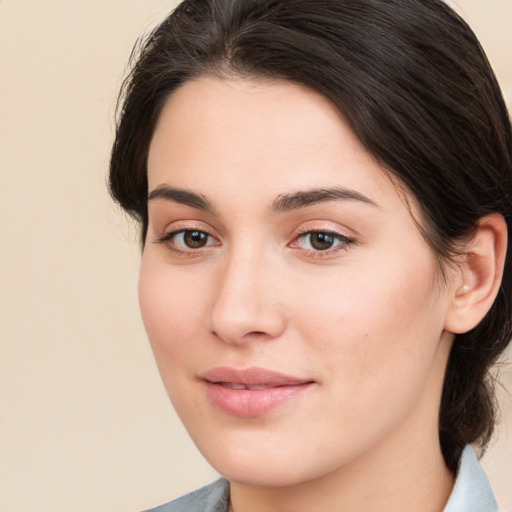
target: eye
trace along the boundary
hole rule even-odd
[[[177,251],[188,251],[201,249],[205,247],[218,244],[217,243],[216,239],[208,233],[200,230],[192,229],[194,230],[181,230],[168,233],[162,238],[157,241],[168,244],[173,249]]]
[[[198,249],[207,246],[209,242],[210,235],[204,232],[195,230],[193,231],[187,230],[178,233],[174,235],[175,242],[188,248],[193,249]]]
[[[331,250],[340,247],[350,245],[354,240],[339,233],[327,231],[310,231],[297,236],[296,246],[305,250],[319,252]]]

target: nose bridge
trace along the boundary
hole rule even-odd
[[[284,318],[279,306],[274,267],[268,253],[263,246],[252,241],[245,243],[241,241],[226,251],[223,263],[219,268],[218,285],[212,305],[211,318],[211,328],[216,335],[225,341],[231,343],[240,343],[256,337],[260,339],[270,339],[279,335],[284,327]]]

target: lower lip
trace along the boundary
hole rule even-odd
[[[209,382],[205,382],[208,396],[215,406],[222,411],[233,416],[248,418],[262,416],[291,401],[310,388],[313,384],[312,382],[296,385],[282,386],[257,390],[242,389],[242,390],[228,388],[219,384]]]

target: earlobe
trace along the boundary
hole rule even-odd
[[[507,226],[503,217],[499,214],[491,214],[479,219],[475,232],[466,245],[459,269],[453,298],[445,323],[445,330],[455,334],[464,333],[474,328],[485,316],[491,307],[496,297],[500,287],[502,278],[507,246]]]

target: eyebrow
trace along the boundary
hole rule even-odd
[[[334,187],[330,188],[320,188],[279,195],[273,202],[270,209],[271,213],[275,214],[303,208],[322,202],[337,201],[356,201],[376,207],[379,207],[374,201],[357,191],[341,187]],[[212,213],[216,213],[214,206],[205,196],[188,190],[171,187],[167,185],[160,185],[148,194],[148,201],[162,199]]]
[[[212,203],[204,196],[191,191],[172,187],[165,185],[160,185],[149,193],[148,197],[148,201],[158,199],[162,199],[181,204],[212,213],[215,213],[215,209]]]
[[[306,207],[317,203],[333,201],[358,201],[378,208],[378,204],[358,191],[341,187],[333,187],[331,188],[321,188],[295,192],[295,193],[281,195],[272,203],[271,210],[272,213],[281,213]]]

